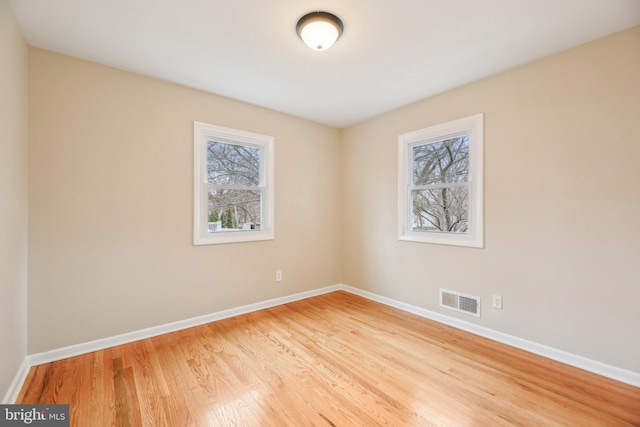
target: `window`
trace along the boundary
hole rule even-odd
[[[194,122],[194,245],[269,240],[274,238],[273,211],[273,164],[274,138],[270,137],[202,123]]]
[[[398,231],[400,240],[474,247],[483,248],[483,114],[473,116],[409,133],[399,136],[399,172]]]

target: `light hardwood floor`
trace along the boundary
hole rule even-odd
[[[78,426],[387,426],[592,426],[640,425],[640,389],[630,386],[442,325],[345,292],[336,292],[40,366],[31,369],[17,403],[70,403],[71,425]]]

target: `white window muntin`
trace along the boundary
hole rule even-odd
[[[274,144],[274,137],[198,122],[194,122],[194,245],[270,240],[274,239]],[[214,233],[208,233],[208,224],[207,203],[208,191],[212,188],[221,188],[233,190],[248,190],[261,192],[261,230],[243,230]],[[207,146],[210,141],[256,148],[260,150],[259,177],[259,186],[246,186],[211,184],[207,182]]]
[[[483,151],[483,113],[408,133],[399,136],[399,146],[398,213],[398,235],[400,240],[407,241],[475,247],[483,248],[483,167],[482,163]],[[430,231],[414,230],[412,226],[412,191],[433,188],[450,188],[456,186],[468,186],[468,230],[464,233],[455,233],[439,231]],[[426,185],[414,185],[413,176],[413,147],[435,143],[466,135],[469,139],[469,174],[467,182],[441,183]]]

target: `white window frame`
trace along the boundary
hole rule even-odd
[[[398,161],[398,239],[404,241],[441,244],[480,248],[484,248],[483,229],[483,114],[478,114],[468,117],[400,135],[398,139],[399,152]],[[412,230],[412,222],[411,191],[413,187],[413,147],[467,134],[469,143],[469,161],[468,228],[467,233],[439,232]]]
[[[275,235],[274,228],[274,137],[198,122],[194,122],[194,210],[193,245],[201,245],[273,240]],[[248,230],[208,233],[207,197],[210,184],[207,184],[207,143],[212,139],[232,144],[254,147],[261,149],[260,164],[260,177],[261,181],[255,189],[262,191],[261,230]],[[246,187],[250,190],[255,187]]]

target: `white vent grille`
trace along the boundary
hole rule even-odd
[[[480,297],[473,296],[462,294],[458,292],[442,289],[440,289],[440,306],[449,309],[478,317],[480,317]]]

